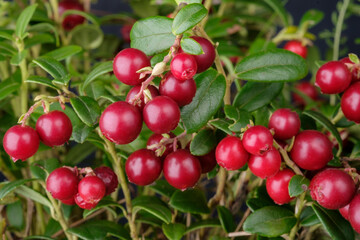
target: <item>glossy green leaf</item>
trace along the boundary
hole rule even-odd
[[[172,31],[174,35],[179,35],[190,29],[200,22],[207,14],[207,10],[203,5],[198,3],[193,3],[195,4],[189,4],[182,8],[175,17],[172,26]]]
[[[1,100],[5,98],[20,88],[21,84],[17,82],[15,82],[10,79],[0,82],[0,100]]]
[[[119,208],[123,211],[125,211],[124,207],[116,202],[112,200],[104,199],[102,199],[95,207],[90,210],[84,210],[83,214],[83,218],[85,218],[92,214],[100,209],[104,208],[111,209],[110,207],[115,207]],[[117,216],[116,211],[112,210],[112,214],[113,212],[115,219]]]
[[[244,231],[251,233],[258,234],[262,236],[269,237],[276,237],[286,233],[289,233],[293,226],[296,224],[297,220],[293,212],[285,208],[277,206],[269,206],[257,210],[252,213],[246,220],[243,225]]]
[[[276,49],[276,45],[272,42],[269,40],[268,40],[261,38],[257,38],[250,46],[249,51],[249,55],[264,51]]]
[[[305,207],[305,208],[301,213],[300,218],[300,222],[301,226],[308,227],[316,225],[321,223],[319,219],[315,213],[312,207]]]
[[[99,106],[97,102],[93,99],[89,97],[85,96],[79,96],[81,97],[72,98],[71,97],[70,102],[74,110],[80,119],[87,125],[91,127],[91,126],[95,125],[98,120],[100,116],[101,111]]]
[[[279,95],[283,87],[283,83],[266,83],[248,82],[242,87],[240,92],[237,95],[234,100],[233,105],[249,112],[252,112],[270,103],[275,97]]]
[[[18,180],[6,183],[5,185],[1,187],[0,192],[0,199],[2,199],[8,194],[15,189],[23,185],[28,182],[36,180],[34,179],[21,179],[19,180]]]
[[[187,133],[192,133],[197,131],[203,127],[208,122],[221,106],[225,93],[226,83],[225,79],[223,75],[219,75],[217,71],[213,69],[210,69],[198,75],[194,79],[197,86],[196,94],[191,103],[183,107],[181,111],[181,117],[185,126]]]
[[[354,232],[349,222],[345,220],[337,210],[330,210],[323,208],[317,204],[313,204],[312,207],[317,216],[320,220],[322,224],[325,229],[329,234],[333,240],[354,240]]]
[[[221,224],[226,233],[232,232],[235,230],[236,226],[234,219],[230,211],[230,210],[223,206],[217,206],[217,211],[219,218]]]
[[[227,118],[228,118],[234,121],[234,123],[229,126],[229,129],[234,132],[240,132],[242,128],[244,128],[249,124],[252,117],[250,113],[235,106],[227,105],[224,108],[225,113]]]
[[[30,188],[25,186],[26,185],[22,185],[20,186],[14,190],[15,192],[16,193],[23,196],[23,197],[28,198],[45,206],[49,208],[53,208],[53,207],[49,200],[43,196],[43,195],[36,191]]]
[[[50,173],[57,168],[61,167],[60,166],[60,163],[58,159],[54,158],[49,158],[51,159],[40,160],[33,162],[30,167],[30,170],[33,176],[44,181],[45,181],[49,173]]]
[[[162,229],[166,237],[170,240],[180,240],[183,236],[186,230],[186,226],[184,224],[178,223],[172,223],[168,224],[164,224],[162,225]]]
[[[56,90],[59,88],[53,84],[51,80],[45,77],[39,76],[30,76],[24,81],[27,83],[34,83],[44,85],[48,87],[52,88]]]
[[[90,13],[83,11],[72,9],[68,9],[70,10],[66,10],[61,16],[61,21],[63,21],[63,19],[70,15],[79,15],[92,22],[93,24],[98,25],[100,24],[98,17]]]
[[[258,198],[249,198],[246,202],[246,204],[249,208],[251,211],[255,211],[262,208],[269,206],[274,206],[274,203],[267,200],[265,200]]]
[[[10,61],[10,64],[16,66],[20,65],[20,64],[25,58],[28,52],[26,49],[22,51],[17,53],[13,56],[12,57]]]
[[[299,27],[300,26],[306,23],[309,24],[309,28],[310,27],[314,26],[320,22],[321,22],[324,17],[324,13],[323,12],[316,9],[311,9],[306,12],[305,13],[302,17],[300,21]]]
[[[168,225],[171,221],[172,214],[170,209],[159,199],[155,197],[149,196],[141,196],[136,198],[132,201],[133,205],[133,211],[136,212],[140,210],[146,211],[164,222]]]
[[[236,66],[235,71],[239,79],[250,81],[265,82],[286,82],[299,80],[303,78],[307,75],[308,71],[306,63],[304,59],[300,56],[296,54],[286,50],[280,49],[270,50],[269,51],[256,53],[242,59]]]
[[[293,197],[298,196],[308,189],[309,183],[310,185],[310,180],[303,176],[300,175],[296,175],[292,177],[289,183],[289,184],[288,188],[290,197]]]
[[[190,144],[190,150],[193,155],[198,156],[202,156],[207,154],[208,153],[216,146],[217,142],[215,134],[216,133],[212,130],[208,129],[204,129],[204,130],[199,131],[193,139]]]
[[[155,184],[148,186],[157,193],[163,196],[170,198],[172,195],[176,190],[174,187],[169,184],[166,180],[160,179],[155,182]]]
[[[16,22],[15,33],[16,36],[22,39],[26,36],[26,29],[37,7],[37,4],[32,4],[24,9],[21,13]]]
[[[30,32],[50,32],[54,34],[57,47],[59,44],[59,34],[57,28],[53,25],[49,23],[42,22],[31,26],[28,30]]]
[[[93,129],[90,127],[84,124],[78,124],[74,126],[73,127],[72,136],[73,140],[79,143],[84,143],[86,139],[90,133]]]
[[[110,72],[113,71],[113,63],[112,61],[108,61],[100,64],[91,71],[88,75],[84,82],[82,87],[82,91],[93,81],[98,77],[102,75]]]
[[[182,50],[187,53],[193,55],[199,55],[204,53],[202,49],[200,44],[191,38],[182,38],[181,42],[180,42]]]
[[[54,50],[46,53],[46,54],[42,55],[45,56],[50,57],[55,59],[58,61],[60,61],[77,54],[78,53],[82,51],[82,49],[80,46],[72,45],[68,45],[70,46],[65,46]]]
[[[53,58],[49,57],[40,57],[35,60],[32,61],[48,73],[55,79],[62,79],[67,77],[69,75],[68,74],[65,68],[60,62]]]
[[[173,21],[172,19],[165,17],[155,16],[157,17],[151,17],[137,21],[133,26],[130,34],[131,40],[131,47],[136,48],[142,51],[147,55],[153,55],[164,51],[170,48],[173,44],[175,40],[175,37],[172,33],[171,28]]]
[[[84,49],[86,50],[90,50],[98,48],[102,43],[104,39],[104,34],[100,27],[96,25],[79,25],[73,29],[69,34],[70,35],[71,43],[80,46]]]
[[[172,196],[169,203],[172,207],[182,212],[198,214],[206,214],[210,213],[210,210],[207,205],[206,199],[204,194],[201,190],[197,189],[187,189],[189,190],[181,191],[176,191]]]
[[[283,3],[279,0],[262,0],[266,3],[278,14],[282,21],[285,26],[289,25],[287,10],[285,8]]]
[[[67,154],[64,162],[65,164],[73,166],[81,162],[87,157],[91,154],[96,150],[96,147],[92,144],[88,142],[84,142],[83,144],[77,144],[74,148],[73,146]]]
[[[16,201],[16,202],[6,205],[6,212],[7,220],[10,228],[11,227],[16,229],[19,231],[21,231],[25,225],[24,223],[25,221],[24,219],[22,202],[20,201]]]
[[[219,129],[226,133],[231,135],[232,133],[232,132],[229,128],[232,124],[233,126],[233,122],[232,120],[224,119],[215,119],[217,120],[213,120],[209,123],[212,125],[218,129]]]
[[[208,220],[203,220],[193,223],[187,228],[186,233],[186,234],[190,232],[205,228],[210,228],[221,227],[220,221],[217,219],[206,219]]]

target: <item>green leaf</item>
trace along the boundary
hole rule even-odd
[[[104,34],[100,27],[96,25],[79,25],[73,29],[69,34],[71,41],[73,44],[81,46],[82,48],[86,50],[90,50],[98,48],[102,43],[104,39]]]
[[[308,72],[307,65],[304,59],[300,56],[292,52],[286,50],[280,49],[272,50],[264,52],[259,52],[244,58],[236,65],[235,71],[239,79],[250,81],[267,82],[284,82],[295,81],[304,78]]]
[[[88,75],[84,82],[82,87],[82,91],[93,81],[98,77],[106,73],[113,71],[113,63],[112,61],[108,61],[100,64],[91,71]]]
[[[13,80],[9,79],[2,82],[0,82],[0,100],[2,100],[8,96],[12,93],[19,89],[21,85],[20,83],[12,81]]]
[[[320,220],[322,224],[325,229],[329,234],[333,240],[354,240],[354,232],[349,222],[345,220],[337,210],[331,210],[325,209],[320,206],[316,204],[313,204],[312,207],[317,216]]]
[[[324,17],[324,13],[323,12],[316,9],[311,9],[306,12],[305,13],[302,17],[300,21],[299,27],[306,23],[309,24],[309,28],[310,27],[314,26],[320,22],[321,22]]]
[[[194,3],[200,3],[203,1],[201,0],[175,0],[178,5],[182,4],[180,3],[185,3],[189,4]]]
[[[26,35],[26,29],[37,7],[37,4],[32,4],[24,9],[21,13],[19,17],[17,18],[15,30],[15,35],[21,39],[24,39]]]
[[[84,124],[78,124],[74,126],[73,125],[73,130],[72,134],[73,140],[77,142],[78,143],[84,143],[84,142],[92,130],[92,128]]]
[[[55,79],[63,79],[68,77],[68,74],[65,68],[60,62],[55,59],[50,57],[44,56],[45,57],[40,57],[32,61],[48,73]]]
[[[216,145],[217,143],[215,134],[213,130],[208,129],[204,129],[199,132],[198,133],[193,139],[190,144],[190,150],[193,155],[197,156],[201,156],[205,155],[211,151]]]
[[[335,138],[338,143],[339,147],[337,152],[337,156],[339,156],[341,154],[343,147],[343,143],[339,133],[337,129],[331,122],[328,118],[321,114],[321,113],[310,110],[307,110],[302,113],[310,117],[319,123],[329,131]]]
[[[278,14],[282,21],[285,26],[288,26],[289,24],[288,19],[288,15],[283,3],[279,0],[262,0],[266,3]]]
[[[164,224],[162,225],[162,229],[166,237],[170,240],[180,240],[183,236],[186,230],[186,226],[184,224],[178,223],[172,223],[168,224]]]
[[[182,38],[181,42],[180,42],[182,50],[187,53],[193,55],[199,55],[204,53],[202,49],[200,44],[191,38]]]
[[[23,185],[28,182],[36,180],[34,179],[20,179],[15,181],[9,182],[3,186],[1,187],[0,192],[0,199],[2,199],[8,194],[15,189],[22,185]]]
[[[49,33],[41,33],[35,35],[30,38],[25,39],[25,48],[28,49],[32,47],[32,46],[41,45],[39,44],[55,43],[56,41],[55,36]]]
[[[52,88],[56,90],[60,89],[59,88],[53,84],[51,80],[45,77],[39,76],[30,76],[24,81],[27,83],[34,83],[44,85],[48,87]]]
[[[275,97],[279,95],[283,87],[283,83],[267,83],[247,82],[241,89],[241,90],[235,98],[233,105],[249,112],[252,112],[270,103]]]
[[[151,17],[137,21],[133,26],[130,34],[131,40],[131,47],[136,48],[142,51],[147,55],[153,55],[164,51],[170,48],[173,44],[175,40],[175,37],[172,33],[171,28],[173,21],[172,19],[165,17],[157,16],[155,17]]]
[[[57,168],[61,167],[60,166],[60,163],[58,159],[54,158],[49,158],[51,159],[40,160],[33,162],[30,167],[31,172],[33,176],[44,181],[45,181],[49,173],[50,173]]]
[[[252,213],[246,220],[243,225],[244,231],[251,233],[258,234],[262,236],[269,237],[276,237],[286,233],[289,233],[293,226],[296,224],[297,220],[292,211],[282,207],[276,206],[269,206],[257,210]]]
[[[93,24],[98,25],[100,24],[100,21],[97,16],[94,15],[87,12],[73,9],[68,9],[70,10],[66,10],[61,16],[61,23],[67,16],[72,15],[79,15],[92,22]]]
[[[84,142],[83,144],[78,144],[74,147],[72,147],[66,156],[64,163],[68,165],[72,165],[73,166],[81,162],[82,161],[92,153],[96,150],[96,147],[92,144],[88,142]]]
[[[20,64],[25,58],[28,52],[26,49],[22,51],[17,53],[13,56],[12,57],[10,61],[10,64],[16,66],[20,65]]]
[[[5,42],[0,42],[0,46],[1,54],[5,56],[11,56],[11,57],[17,53],[17,50],[11,45]]]
[[[23,185],[20,186],[14,190],[15,192],[16,193],[23,196],[23,197],[28,198],[45,206],[51,209],[53,208],[53,207],[49,200],[39,193],[40,192],[35,191],[32,189]]]
[[[276,45],[272,42],[268,40],[261,38],[257,38],[250,46],[249,51],[249,55],[264,51],[276,49]]]
[[[31,26],[28,30],[30,32],[53,32],[55,36],[56,44],[58,47],[59,43],[59,34],[57,28],[53,25],[49,23],[42,22]]]
[[[9,226],[14,228],[20,231],[23,229],[24,225],[24,219],[22,202],[20,201],[16,201],[16,202],[9,204],[6,205],[6,211],[7,219]]]
[[[83,214],[83,218],[85,218],[92,214],[100,209],[105,208],[112,210],[112,214],[113,212],[115,219],[117,216],[117,215],[116,211],[113,210],[109,207],[115,207],[119,208],[123,211],[125,211],[124,207],[116,202],[112,200],[104,199],[102,199],[95,207],[90,210],[84,210]]]
[[[250,113],[235,106],[227,105],[224,108],[225,113],[227,118],[228,118],[234,121],[234,123],[229,126],[229,129],[234,132],[240,132],[242,128],[244,128],[249,124],[252,117]]]
[[[190,227],[188,227],[185,233],[187,234],[188,233],[199,229],[208,228],[221,227],[220,223],[218,219],[208,219],[206,220],[202,220],[191,224]]]
[[[230,211],[226,207],[222,206],[217,206],[217,211],[219,218],[221,224],[223,228],[226,232],[227,233],[232,232],[235,230],[236,226],[232,215]]]
[[[172,215],[170,210],[165,203],[164,203],[159,199],[157,197],[147,196],[141,196],[136,198],[132,201],[133,205],[133,210],[135,213],[140,210],[146,211],[164,222],[168,225],[171,221]]]
[[[179,191],[181,190],[176,191],[172,196],[169,203],[172,207],[182,212],[198,214],[206,214],[210,213],[210,210],[207,205],[206,199],[204,194],[201,190],[197,189],[189,189],[185,191]]]
[[[172,31],[174,35],[179,35],[190,29],[200,22],[207,14],[208,13],[206,8],[201,4],[197,3],[192,3],[194,4],[189,4],[182,8],[175,17],[172,26]]]
[[[74,110],[78,116],[84,123],[90,127],[96,124],[100,115],[101,111],[99,106],[97,102],[93,99],[89,97],[85,96],[79,96],[81,97],[72,98],[71,97],[70,102]]]
[[[218,120],[213,120],[209,123],[212,125],[218,129],[219,129],[226,133],[231,135],[232,133],[231,129],[230,131],[229,128],[232,124],[233,126],[233,121],[226,119],[216,119]]]
[[[11,41],[15,41],[13,37],[12,38],[13,32],[14,31],[9,30],[11,31],[3,29],[0,31],[0,38],[3,38]]]
[[[300,222],[301,226],[308,227],[321,223],[314,211],[312,207],[306,207],[301,213],[300,218]]]
[[[54,50],[46,53],[46,54],[42,55],[45,56],[50,57],[55,59],[58,61],[60,61],[77,54],[78,53],[82,51],[82,48],[79,46],[73,45],[69,45],[71,46],[65,46]]]
[[[173,186],[172,186],[165,180],[160,179],[155,182],[155,184],[148,186],[157,193],[163,196],[170,198],[172,195],[176,190]]]
[[[289,183],[289,184],[288,188],[290,197],[293,197],[298,196],[308,189],[309,183],[310,185],[310,180],[303,176],[300,175],[296,175],[292,177]]]
[[[225,94],[226,82],[224,76],[219,74],[215,69],[210,69],[198,75],[194,78],[197,86],[196,94],[191,103],[183,107],[181,111],[181,117],[184,123],[187,133],[192,133],[197,131],[203,127],[208,122],[221,106]]]

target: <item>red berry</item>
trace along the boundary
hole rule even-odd
[[[76,203],[74,197],[71,197],[71,198],[63,200],[59,200],[64,204],[69,205],[75,205]]]
[[[41,141],[45,144],[51,147],[56,146],[60,146],[69,141],[72,133],[72,124],[68,116],[63,112],[55,110],[41,116],[39,118],[36,123],[36,130],[39,136]]]
[[[308,82],[301,82],[295,86],[296,89],[313,100],[316,100],[318,96],[318,93],[314,85]],[[295,102],[299,105],[305,105],[306,103],[302,96],[299,95],[295,93],[294,92],[293,97]]]
[[[278,172],[278,173],[273,176],[268,178],[266,182],[266,188],[269,195],[273,200],[275,203],[280,205],[288,203],[292,200],[295,199],[290,197],[288,189],[289,183],[291,179],[295,174],[292,170],[288,169],[285,169]]]
[[[118,178],[117,176],[112,169],[106,166],[102,166],[95,169],[94,171],[97,177],[99,177],[104,183],[106,188],[106,192],[105,195],[108,195],[115,191],[115,190],[118,186]]]
[[[117,144],[127,144],[135,140],[140,133],[142,128],[142,119],[140,111],[134,106],[126,102],[120,101],[111,104],[104,110],[100,118],[99,126],[101,131],[106,138],[113,142]]]
[[[197,157],[200,162],[201,167],[202,171],[202,173],[207,173],[214,169],[214,168],[217,164],[215,152],[215,148],[205,155],[199,156],[197,156]]]
[[[55,199],[58,199],[66,201],[67,200],[74,197],[78,190],[78,178],[74,172],[68,168],[64,167],[61,167],[56,169],[50,173],[46,181],[46,188],[51,194]]]
[[[95,176],[86,176],[79,182],[78,187],[78,192],[81,197],[85,202],[90,203],[95,203],[97,204],[104,196],[106,191],[106,187],[104,183],[99,177]]]
[[[322,93],[329,94],[335,94],[343,92],[351,83],[351,74],[345,64],[339,61],[331,61],[321,66],[317,72],[316,77],[316,84],[320,89]]]
[[[348,212],[348,217],[351,225],[356,232],[360,233],[360,194],[356,194],[354,198],[351,200]]]
[[[329,161],[333,158],[332,149],[332,145],[329,139],[325,135],[318,131],[314,130],[306,130],[299,133],[295,138],[294,145],[290,153],[292,160],[300,167],[307,170],[318,170],[326,166]]]
[[[291,138],[297,134],[299,132],[301,123],[300,120],[299,116],[296,112],[292,112],[290,109],[282,108],[284,109],[279,109],[274,112],[270,118],[269,123],[269,127],[270,129],[274,129],[275,133],[274,137],[277,139],[284,140]]]
[[[327,169],[315,175],[312,179],[309,186],[311,197],[316,201],[322,206],[329,209],[338,209],[343,207],[350,203],[355,193],[355,184],[353,180],[350,175],[343,171],[338,169]]]
[[[196,93],[196,86],[195,82],[192,78],[184,81],[178,81],[171,72],[168,72],[165,76],[165,78],[160,82],[159,89],[161,95],[170,97],[172,99],[177,103],[180,107],[189,104],[192,100]]]
[[[246,163],[248,159],[249,155],[245,150],[242,142],[238,137],[232,136],[228,136],[223,139],[219,143],[216,148],[216,160],[219,165],[224,168],[228,170],[237,170],[244,166]]]
[[[265,178],[270,177],[274,175],[280,170],[281,164],[281,157],[279,152],[275,148],[271,148],[271,149],[261,156],[251,155],[249,159],[248,165],[251,171],[254,175],[264,179]]]
[[[168,97],[164,96],[158,96],[153,99],[148,103],[146,105],[143,110],[143,115],[144,121],[148,128],[155,133],[161,134],[169,132],[177,127],[180,119],[180,110],[178,106],[175,101]]]
[[[284,49],[288,50],[289,51],[293,52],[299,55],[304,58],[306,58],[307,54],[307,50],[306,46],[303,45],[300,41],[292,40],[293,41],[289,41],[285,44]]]
[[[246,151],[254,155],[261,155],[268,151],[272,146],[273,144],[273,137],[269,130],[266,127],[259,125],[251,127],[247,130],[246,130],[243,136],[242,142],[244,147]]]
[[[126,43],[129,43],[131,39],[130,38],[130,33],[133,26],[133,24],[127,24],[123,25],[120,31],[122,36],[122,37]]]
[[[165,159],[166,156],[172,152],[173,152],[173,143],[170,143],[166,144],[162,149],[159,145],[159,147],[151,148],[151,149],[148,147],[152,146],[157,145],[162,141],[164,141],[168,139],[160,134],[156,134],[156,133],[150,136],[147,142],[147,148],[150,150],[154,151],[157,156],[161,157],[161,159]],[[175,136],[172,132],[168,133],[168,134],[170,138],[174,138]]]
[[[135,95],[137,95],[139,92],[141,88],[141,85],[138,85],[131,88],[126,97],[126,102],[130,103],[130,100],[134,99]],[[159,96],[159,92],[158,89],[154,86],[150,85],[146,88],[148,89],[150,93],[152,98]],[[139,108],[140,111],[142,111],[145,105],[144,98],[144,94],[142,94],[140,98],[140,105],[134,105]]]
[[[81,208],[84,209],[90,210],[96,206],[97,204],[97,202],[88,202],[84,201],[84,199],[79,195],[81,194],[77,193],[74,198],[75,203]]]
[[[349,220],[349,208],[350,204],[346,205],[346,206],[339,209],[340,214],[347,220]]]
[[[360,70],[359,66],[355,66],[355,64],[351,61],[349,57],[346,57],[340,60],[340,61],[344,63],[348,68],[352,75],[352,82],[360,81]]]
[[[344,114],[346,118],[357,123],[360,123],[360,82],[355,82],[357,83],[352,84],[344,93],[341,98],[341,109]]]
[[[32,128],[28,126],[16,125],[7,130],[3,139],[3,146],[7,154],[12,158],[15,163],[18,159],[25,160],[30,157],[34,155],[37,151],[39,147],[40,140],[38,135],[36,131]]]
[[[135,184],[143,186],[148,185],[152,183],[160,176],[162,168],[162,163],[160,158],[156,156],[154,152],[150,150],[146,149],[141,149],[132,153],[128,158],[125,165],[125,170],[128,177],[129,181]]]
[[[140,78],[140,73],[137,73],[137,71],[145,67],[149,67],[151,65],[149,60],[145,54],[141,51],[137,49],[133,48],[128,48],[119,52],[116,56],[113,63],[113,71],[118,80],[125,84],[130,85],[138,85],[146,79],[144,78]]]
[[[193,56],[185,53],[178,53],[172,60],[170,65],[171,73],[180,81],[184,81],[193,78],[197,71],[197,65],[196,61]]]
[[[163,169],[164,175],[169,184],[178,189],[183,190],[194,186],[200,178],[201,174],[201,166],[199,161],[197,158],[190,154],[190,152],[182,149],[172,153],[167,156],[164,162]]]
[[[71,30],[78,25],[84,23],[85,19],[83,16],[74,14],[72,14],[65,17],[62,23],[63,28],[66,30]],[[75,10],[84,11],[84,9],[82,5],[79,2],[70,0],[66,0],[59,2],[58,8],[59,14],[61,17],[63,13],[68,10]]]

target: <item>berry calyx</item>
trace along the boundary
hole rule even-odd
[[[65,30],[69,31],[71,30],[78,25],[84,23],[85,19],[83,16],[74,14],[72,14],[67,16],[63,19],[62,26]],[[62,16],[65,11],[70,10],[75,10],[84,11],[83,5],[76,1],[69,0],[65,0],[58,3],[60,4],[58,6],[59,16]]]
[[[282,140],[285,140],[291,138],[297,134],[299,132],[301,123],[300,120],[299,116],[296,112],[292,112],[290,109],[282,108],[284,109],[279,109],[274,112],[271,116],[269,122],[269,127],[270,129],[274,129],[275,135],[274,133],[274,138]]]
[[[307,50],[306,46],[304,46],[301,42],[296,40],[291,40],[293,41],[288,41],[284,46],[283,48],[287,50],[295,53],[299,55],[304,58],[306,58],[307,54]]]
[[[266,127],[259,125],[255,126],[253,126],[246,130],[243,136],[242,142],[244,147],[246,151],[254,155],[262,155],[266,152],[272,147],[273,143],[273,137],[270,131]]]
[[[95,176],[86,176],[79,182],[78,187],[78,192],[81,198],[87,203],[93,203],[97,204],[104,196],[106,191],[106,188],[104,183],[99,177]]]
[[[249,156],[248,152],[244,149],[242,141],[238,137],[232,136],[228,136],[226,137],[220,141],[216,148],[216,160],[219,165],[224,168],[228,170],[237,170],[244,166],[247,162]]]
[[[172,60],[170,64],[171,73],[180,81],[184,81],[193,78],[197,71],[197,64],[195,58],[191,55],[184,53],[178,53]]]
[[[104,183],[106,188],[106,192],[105,195],[108,195],[115,191],[118,186],[118,178],[117,176],[112,169],[106,166],[95,168],[94,171],[97,177],[99,177]]]
[[[131,104],[131,102],[139,92],[141,88],[141,85],[137,85],[130,89],[126,97],[126,99],[125,101]],[[151,95],[151,98],[153,98],[157,96],[159,96],[159,92],[157,88],[155,86],[151,85],[150,84],[147,88],[149,91]],[[140,99],[140,103],[134,105],[141,111],[142,111],[145,105],[144,94],[141,94]]]
[[[352,82],[355,82],[360,81],[360,66],[358,64],[356,65],[351,61],[349,57],[346,57],[340,60],[340,61],[344,63],[348,68],[352,75]]]
[[[53,197],[53,198],[65,201],[66,202],[72,198],[74,197],[78,190],[78,182],[79,182],[78,178],[74,172],[68,168],[64,167],[61,167],[56,169],[50,173],[46,181],[46,186],[47,192],[48,190]]]
[[[78,192],[74,197],[74,200],[75,202],[80,208],[90,210],[96,206],[97,204],[97,202],[88,202],[84,201],[84,200],[80,195]]]
[[[341,98],[341,109],[345,116],[348,120],[353,121],[357,123],[360,123],[360,82],[355,82],[357,83],[352,84],[344,93]]]
[[[270,177],[274,175],[280,170],[281,164],[281,157],[279,152],[275,148],[271,148],[271,149],[261,156],[251,155],[249,159],[248,164],[249,168],[254,175],[264,179],[268,177]]]
[[[295,174],[292,170],[288,169],[283,169],[277,173],[273,176],[268,178],[266,182],[266,188],[269,195],[273,200],[275,203],[280,205],[288,203],[292,200],[295,199],[290,197],[288,189],[289,183],[291,179]]]
[[[147,148],[155,152],[155,155],[160,157],[164,160],[166,156],[172,152],[173,152],[173,143],[169,143],[164,146],[160,146],[160,142],[163,141],[165,141],[170,138],[167,138],[165,137],[161,134],[157,134],[155,133],[150,136],[147,142]],[[175,136],[172,132],[168,133],[169,137],[172,138],[176,137]],[[157,147],[152,147],[154,146],[155,146],[158,145]],[[152,148],[150,149],[151,146]]]
[[[312,84],[308,82],[301,82],[295,86],[296,89],[313,100],[317,100],[318,94],[316,87]],[[293,95],[294,100],[298,105],[303,106],[307,103],[306,102],[303,97],[295,93]]]

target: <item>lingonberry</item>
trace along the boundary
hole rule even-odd
[[[146,149],[141,149],[132,153],[128,158],[125,165],[125,170],[128,177],[129,181],[133,183],[141,186],[148,185],[152,183],[160,176],[162,168],[162,162],[160,158],[156,156],[154,152],[150,150]]]
[[[85,202],[90,203],[98,203],[104,196],[106,191],[106,187],[104,183],[99,177],[95,176],[86,176],[82,179],[81,179],[78,185],[78,192],[81,197]]]
[[[165,76],[165,78],[160,82],[159,89],[161,95],[170,97],[172,99],[181,107],[182,106],[189,104],[192,100],[196,93],[196,86],[195,82],[192,78],[184,81],[178,81],[171,72],[168,72]]]
[[[322,93],[329,94],[335,94],[343,92],[351,83],[351,74],[346,65],[339,61],[331,61],[321,66],[317,72],[316,76],[316,80],[315,84],[319,87]]]
[[[172,152],[173,152],[173,143],[171,142],[162,146],[159,145],[161,145],[160,143],[161,141],[165,141],[170,138],[164,137],[160,134],[156,134],[156,133],[150,136],[147,142],[147,148],[155,152],[155,156],[156,155],[160,157],[164,160],[166,156]],[[169,137],[172,138],[176,137],[175,136],[172,132],[168,133]]]
[[[201,167],[202,171],[202,173],[207,173],[214,169],[214,168],[217,164],[215,152],[216,152],[214,147],[210,152],[206,154],[201,156],[197,156],[197,157],[200,162]]]
[[[70,199],[74,197],[78,190],[78,182],[79,182],[78,178],[74,172],[68,168],[64,167],[60,167],[51,172],[48,177],[46,181],[46,188],[51,194],[55,199],[65,200],[65,201]]]
[[[292,160],[300,167],[307,170],[318,170],[326,166],[329,161],[333,158],[332,149],[332,145],[329,139],[325,135],[318,131],[314,130],[306,130],[299,133],[295,138],[294,144],[292,149],[290,153]]]
[[[272,146],[273,144],[273,137],[270,131],[266,127],[259,125],[255,126],[253,126],[246,130],[243,136],[242,142],[244,147],[246,151],[254,155],[261,155],[268,151]]]
[[[360,123],[360,82],[355,82],[357,83],[352,84],[344,93],[341,98],[341,109],[344,114],[346,118],[357,123]]]
[[[269,127],[270,129],[274,129],[275,133],[274,136],[276,139],[285,140],[291,138],[296,135],[299,131],[301,123],[300,120],[299,116],[296,112],[292,112],[290,109],[282,108],[284,109],[279,109],[274,112],[271,116],[269,122]]]
[[[178,81],[184,81],[193,78],[197,71],[197,64],[195,58],[191,55],[184,53],[178,53],[172,60],[170,65],[170,69],[172,73]]]
[[[180,110],[176,102],[170,98],[166,96],[158,96],[153,99],[148,103],[145,106],[143,110],[143,115],[144,121],[148,128],[155,133],[161,134],[169,132],[177,127],[180,119]]]
[[[115,57],[113,64],[113,71],[118,80],[125,84],[130,85],[138,85],[146,79],[144,78],[140,78],[140,73],[137,73],[137,71],[145,67],[149,67],[151,65],[149,60],[145,54],[141,51],[137,49],[133,48],[128,48],[119,52]]]
[[[307,54],[307,50],[306,46],[304,46],[301,42],[296,40],[291,40],[293,41],[288,41],[284,46],[283,48],[287,50],[295,53],[299,55],[304,58],[306,58]]]
[[[126,97],[126,102],[130,103],[130,102],[139,92],[141,88],[141,85],[138,85],[131,88]],[[151,98],[153,98],[157,96],[159,96],[159,92],[157,88],[155,86],[151,85],[150,84],[147,88],[149,91],[151,95]],[[142,111],[145,105],[144,96],[144,94],[142,94],[140,98],[140,104],[136,104],[135,106],[139,108],[140,111]]]
[[[130,33],[133,26],[132,22],[131,24],[124,24],[121,29],[120,31],[123,39],[126,43],[130,43]]]
[[[76,203],[74,197],[74,196],[68,199],[62,200],[60,200],[63,204],[70,205],[75,205]]]
[[[347,220],[349,220],[349,211],[350,203],[345,206],[339,209],[340,214]]]
[[[61,111],[56,110],[45,114],[39,117],[36,123],[36,130],[39,136],[41,141],[45,144],[51,147],[56,146],[60,146],[69,141],[72,133],[72,124],[69,118],[65,113]]]
[[[84,201],[84,200],[80,195],[78,192],[74,197],[74,200],[75,202],[80,208],[90,210],[96,206],[98,202],[88,202]]]
[[[201,167],[200,163],[198,159],[192,155],[187,150],[181,149],[168,155],[165,159],[163,167],[163,171],[165,178],[168,182],[172,186],[181,190],[184,190],[188,188],[192,187],[196,184],[199,179],[201,175]]]
[[[308,82],[302,82],[298,84],[295,87],[298,91],[309,97],[309,98],[313,100],[317,100],[318,94],[317,90],[314,85]],[[295,103],[299,104],[297,105],[303,106],[307,103],[306,102],[303,97],[295,93],[294,92],[293,96]]]
[[[242,141],[238,137],[232,136],[228,136],[226,137],[220,141],[216,148],[216,160],[219,165],[224,168],[228,170],[237,170],[244,166],[247,162],[249,155],[245,149],[244,149]]]
[[[251,155],[249,159],[248,164],[249,168],[254,175],[264,179],[265,178],[270,177],[274,175],[280,170],[281,162],[281,157],[279,152],[275,148],[271,148],[271,149],[261,156]]]
[[[358,65],[357,66],[351,61],[349,57],[346,57],[340,60],[340,61],[344,63],[348,68],[352,75],[352,82],[355,82],[360,81],[360,69]]]
[[[356,194],[354,198],[351,200],[349,208],[348,213],[349,220],[351,225],[356,232],[360,233],[360,194]]]
[[[74,14],[72,14],[67,16],[63,19],[62,26],[65,30],[71,30],[76,26],[81,24],[84,23],[85,19],[83,16]],[[83,5],[79,3],[79,2],[71,0],[65,0],[60,2],[59,1],[58,9],[59,15],[62,16],[65,11],[69,10],[73,10],[84,11]]]
[[[111,104],[104,110],[100,118],[99,125],[101,131],[106,138],[115,143],[120,144],[127,144],[135,140],[141,131],[142,127],[142,117],[140,111],[134,106],[128,103],[123,101],[119,101]]]
[[[37,151],[39,147],[40,140],[38,135],[36,131],[32,128],[27,126],[16,125],[7,130],[4,136],[3,141],[3,147],[7,154],[12,158],[15,163],[18,159],[25,160],[30,157],[34,155]]]
[[[273,176],[268,178],[266,182],[266,188],[269,195],[273,200],[275,203],[280,205],[288,203],[292,200],[295,199],[290,197],[288,189],[289,183],[291,179],[295,174],[292,170],[288,169],[283,169],[277,173]]]
[[[196,36],[192,36],[191,38],[200,44],[203,51],[203,54],[197,55],[193,55],[196,61],[197,65],[197,73],[200,73],[206,70],[210,67],[211,67],[215,59],[216,54],[215,53],[215,49],[211,42],[205,38]],[[180,49],[179,49],[180,54],[184,50]]]
[[[353,180],[350,175],[343,171],[338,169],[326,169],[316,174],[312,179],[309,186],[310,191],[312,199],[318,202],[322,206],[329,209],[338,209],[344,207],[349,204],[353,197],[355,193],[355,184]]]
[[[118,178],[117,176],[112,169],[106,166],[102,166],[95,169],[94,170],[95,173],[97,177],[99,177],[104,183],[106,188],[106,192],[105,195],[108,195],[115,191],[118,186]]]

